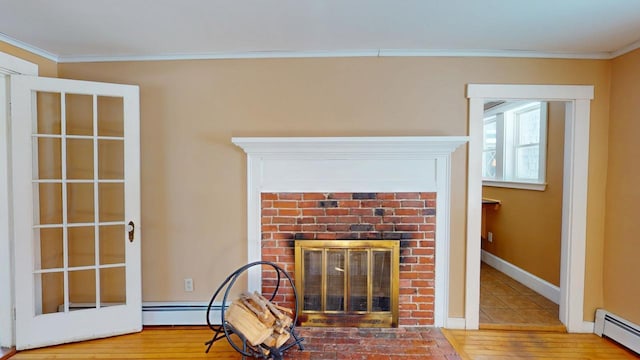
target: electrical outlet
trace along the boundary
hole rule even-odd
[[[488,242],[491,242],[489,243],[493,242],[493,234],[492,232],[488,232],[487,238]]]
[[[194,286],[193,279],[189,278],[185,278],[184,281],[184,291],[187,292],[193,292],[194,290]]]

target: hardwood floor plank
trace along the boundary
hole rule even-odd
[[[202,327],[180,329],[162,328],[145,329],[142,333],[61,345],[38,349],[18,352],[11,360],[60,359],[196,359],[210,359],[233,360],[241,359],[240,355],[224,340],[215,343],[209,353],[205,353],[205,342],[211,338],[212,332],[208,328]]]
[[[461,330],[443,330],[442,332],[462,358],[475,360],[488,359],[593,359],[637,359],[636,355],[615,343],[592,334],[569,334],[538,332],[504,331],[490,330],[467,331]]]

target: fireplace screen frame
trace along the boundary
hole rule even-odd
[[[369,327],[398,327],[399,289],[399,275],[400,251],[399,240],[295,240],[295,281],[298,292],[299,325],[304,326]],[[352,252],[367,253],[367,285],[366,311],[352,311],[348,293],[351,288],[349,272],[351,267],[349,262]],[[390,258],[388,311],[382,310],[374,311],[373,298],[373,252],[390,252]],[[321,309],[308,310],[305,306],[306,292],[304,280],[305,276],[305,251],[321,253],[321,264],[320,297]],[[344,255],[344,264],[343,268],[334,267],[334,269],[344,273],[342,300],[342,309],[327,309],[328,287],[327,262],[328,252],[339,253],[341,250]]]

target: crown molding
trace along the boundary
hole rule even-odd
[[[1,41],[16,47],[55,62],[59,63],[60,61],[59,56],[37,47],[21,41],[13,38],[2,33],[0,33],[0,41]]]
[[[132,61],[158,61],[236,59],[269,59],[292,58],[333,58],[356,57],[494,57],[517,58],[543,58],[566,59],[589,59],[606,60],[611,59],[611,53],[607,52],[577,53],[528,51],[522,50],[438,50],[420,49],[414,50],[389,49],[351,50],[327,51],[267,51],[245,52],[223,52],[180,54],[134,55],[115,55],[59,56],[59,63],[117,62]]]
[[[193,60],[244,59],[314,58],[374,57],[489,57],[522,58],[578,59],[609,60],[640,48],[640,40],[618,50],[610,52],[553,52],[522,50],[455,49],[374,49],[352,50],[310,51],[255,51],[187,53],[163,54],[135,55],[131,54],[109,55],[105,54],[89,55],[58,55],[0,33],[0,41],[4,42],[58,63],[124,62],[129,61],[160,61]]]
[[[615,58],[633,51],[639,48],[640,48],[640,40],[638,40],[622,48],[615,51],[611,52],[611,59]]]

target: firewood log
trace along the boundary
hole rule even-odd
[[[258,320],[253,312],[247,308],[240,302],[234,301],[227,310],[225,314],[225,320],[251,344],[251,345],[256,346],[265,341],[274,331],[273,327],[268,326]]]
[[[275,304],[265,298],[260,294],[256,292],[252,294],[248,293],[243,293],[238,299],[234,300],[225,314],[225,319],[234,329],[238,333],[246,339],[251,345],[260,349],[260,351],[265,350],[264,345],[268,348],[278,348],[284,345],[291,336],[290,331],[291,325],[293,321],[292,317],[293,311]]]

